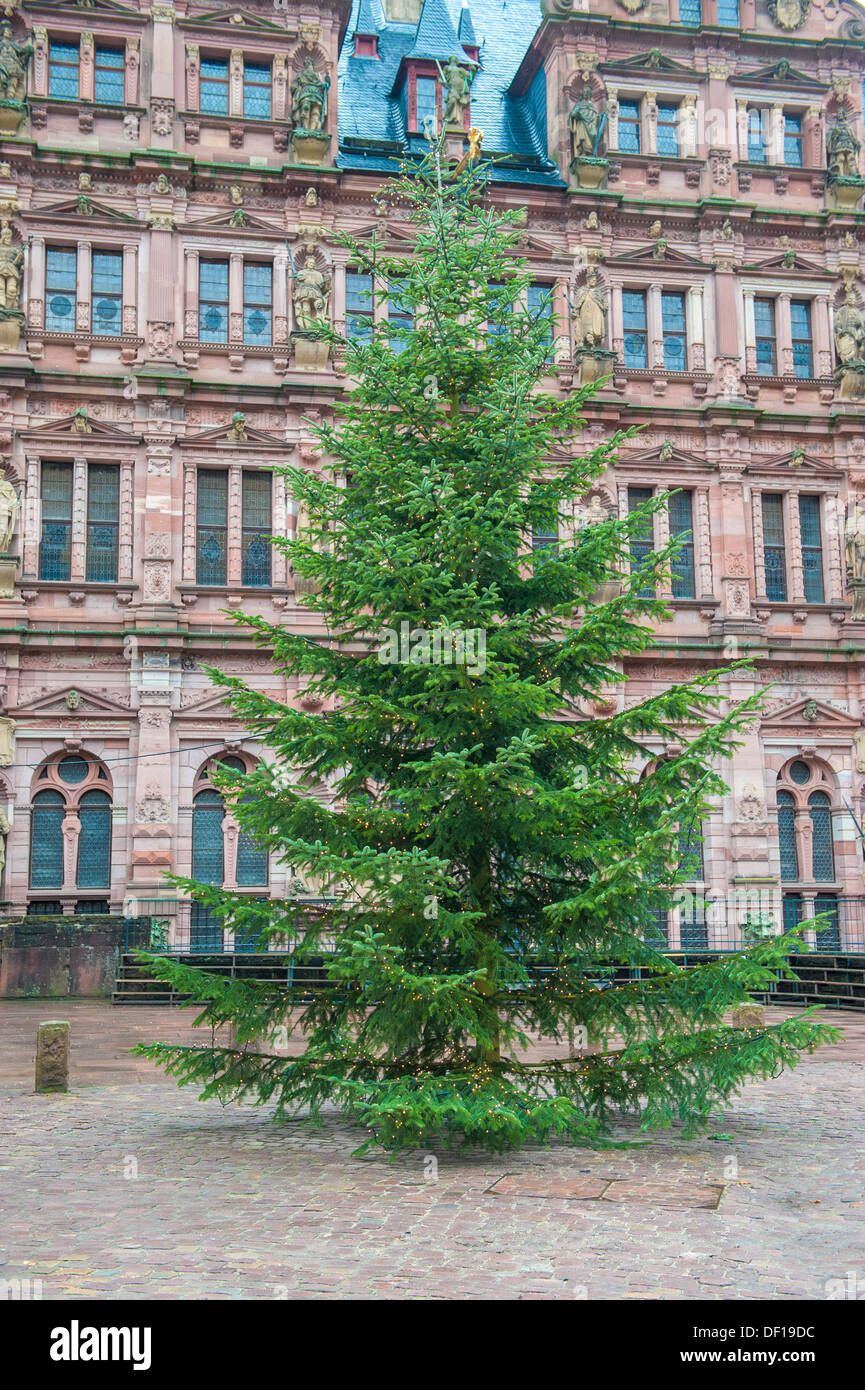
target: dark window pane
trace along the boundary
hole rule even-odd
[[[638,102],[620,101],[618,119],[618,150],[627,153],[640,153],[640,111]]]
[[[91,582],[116,582],[118,573],[119,477],[119,468],[111,465],[90,465],[88,469],[88,512],[86,578]]]
[[[30,886],[37,888],[61,888],[63,883],[63,846],[62,827],[65,811],[65,804],[62,795],[55,791],[43,791],[34,796],[31,818]]]
[[[797,115],[784,114],[784,159],[786,165],[802,167],[802,118]]]
[[[818,497],[804,495],[799,497],[799,509],[805,600],[809,602],[822,603],[824,599],[823,572],[820,518],[820,502]]]
[[[78,809],[81,826],[78,848],[77,887],[82,888],[104,888],[109,886],[110,878],[111,834],[111,804],[108,795],[101,791],[86,792],[81,798]]]
[[[268,852],[254,838],[249,832],[241,828],[238,836],[236,877],[239,886],[252,886],[268,884]]]
[[[630,568],[632,573],[645,561],[646,557],[654,551],[654,532],[652,515],[644,518],[639,532],[631,537],[630,546]],[[653,488],[643,487],[628,487],[628,513],[634,512],[651,501],[653,496]],[[638,590],[640,597],[651,597],[655,594],[653,586],[649,584]]]
[[[78,44],[58,43],[51,42],[49,46],[49,96],[76,100],[78,96],[78,75],[79,53]]]
[[[835,876],[830,800],[827,794],[822,792],[813,792],[808,799],[812,829],[812,878],[820,883],[834,880]]]
[[[210,114],[228,114],[228,62],[202,59],[200,73],[200,111]]]
[[[211,470],[200,470],[198,474],[197,505],[197,583],[202,584],[225,585],[227,574],[227,472]]]
[[[758,373],[764,375],[776,375],[775,320],[775,308],[773,299],[754,299],[754,310],[757,368]]]
[[[669,370],[684,371],[687,365],[686,349],[685,299],[683,295],[672,293],[661,293],[664,366]]]
[[[662,155],[677,156],[679,152],[678,131],[678,106],[657,105],[657,141],[658,153]]]
[[[371,342],[373,335],[373,296],[371,275],[349,272],[346,276],[346,335],[349,340],[360,343]]]
[[[42,580],[68,580],[70,576],[73,465],[68,463],[44,463],[42,469],[42,522],[39,575]]]
[[[417,131],[422,134],[426,133],[426,121],[431,122],[433,131],[438,129],[438,112],[436,82],[434,78],[418,77],[416,83],[417,115]]]
[[[58,765],[58,775],[63,783],[67,785],[78,785],[86,779],[88,772],[88,761],[80,756],[74,755],[63,758]]]
[[[271,515],[272,475],[267,472],[244,471],[242,478],[242,584],[252,587],[268,587],[271,582],[271,548],[268,540],[272,527]]]
[[[221,796],[214,790],[204,790],[197,795],[194,802],[193,821],[192,877],[202,883],[221,885],[223,880],[223,838],[222,823],[224,812]]]
[[[413,330],[414,324],[413,315],[402,299],[402,282],[398,280],[391,280],[389,285],[388,304],[388,317],[390,334],[389,339],[389,345],[392,351],[399,354],[406,349],[408,334]]]
[[[769,600],[781,602],[786,601],[787,596],[786,579],[786,559],[783,508],[783,497],[779,494],[763,494],[762,507],[764,562],[766,582],[766,595]]]
[[[551,350],[553,342],[553,286],[546,284],[530,284],[527,289],[527,306],[529,314],[536,319],[544,322],[544,338],[545,343]]]
[[[781,881],[795,881],[799,879],[797,852],[794,828],[794,799],[790,792],[782,790],[777,794],[778,810],[778,827],[781,873]]]
[[[808,378],[813,376],[811,321],[810,303],[806,301],[791,301],[791,321],[794,373],[797,377]]]
[[[243,342],[250,345],[270,346],[272,339],[271,321],[272,301],[272,269],[270,265],[250,263],[244,265],[243,275],[244,295],[243,324]]]
[[[48,247],[46,253],[46,313],[45,326],[48,331],[72,333],[76,326],[77,279],[77,256],[74,250]]]
[[[634,368],[645,368],[647,364],[647,335],[646,296],[644,292],[624,291],[622,296],[624,337],[624,365]]]
[[[767,163],[767,155],[765,134],[767,114],[764,110],[757,108],[748,108],[748,161],[760,163]]]
[[[692,495],[690,491],[680,491],[671,497],[669,505],[670,529],[671,538],[687,537],[678,553],[672,561],[672,593],[675,598],[693,598],[695,594],[694,571],[694,554],[692,510]]]

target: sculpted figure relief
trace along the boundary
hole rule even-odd
[[[827,150],[827,163],[830,174],[840,178],[859,178],[859,155],[861,143],[850,126],[846,110],[842,106],[827,134],[826,146]]]
[[[605,323],[608,306],[606,296],[602,288],[597,285],[597,271],[591,266],[587,269],[585,282],[575,294],[573,318],[576,347],[597,347],[603,345],[605,337]]]
[[[8,554],[18,517],[20,508],[18,496],[12,484],[4,476],[0,475],[0,555]]]
[[[470,102],[470,76],[467,70],[459,65],[455,57],[451,55],[441,75],[445,86],[443,119],[445,128],[452,127],[463,128],[464,121],[463,114]]]
[[[34,49],[32,43],[17,43],[14,39],[11,23],[6,18],[0,25],[0,100],[11,102],[23,102],[26,91],[26,71]]]
[[[865,500],[857,497],[849,504],[845,535],[845,543],[848,586],[852,589],[853,601],[851,616],[851,621],[865,621]]]
[[[852,284],[847,284],[844,303],[836,312],[834,320],[834,332],[836,352],[839,365],[846,366],[865,363],[865,314],[858,304]]]
[[[330,276],[319,268],[314,256],[307,254],[303,267],[298,273],[294,283],[293,298],[296,328],[308,331],[319,329],[327,317],[330,288]]]
[[[291,85],[292,109],[292,118],[295,128],[311,132],[317,132],[323,130],[323,118],[327,81],[316,72],[311,54],[304,58],[303,67]]]
[[[573,106],[569,116],[569,127],[571,139],[571,158],[586,156],[592,157],[596,154],[601,126],[601,116],[592,97],[590,87],[585,85],[581,99]]]
[[[0,308],[15,311],[19,309],[21,293],[22,272],[24,255],[23,248],[14,244],[12,228],[8,220],[4,220],[0,234]]]
[[[788,31],[793,31],[799,28],[807,17],[810,9],[810,0],[769,0],[768,7],[771,18],[779,27]]]

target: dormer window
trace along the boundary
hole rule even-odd
[[[372,59],[379,59],[378,46],[378,35],[363,35],[355,33],[355,44],[353,56],[357,58]]]

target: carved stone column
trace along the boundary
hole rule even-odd
[[[138,335],[138,300],[137,243],[126,243],[123,247],[122,294],[122,330],[124,334]]]
[[[197,520],[197,469],[194,463],[184,458],[183,469],[183,489],[184,493],[183,516],[183,555],[182,566],[183,582],[194,583],[196,579],[196,542]]]
[[[79,52],[79,99],[83,101],[94,101],[94,37],[92,31],[84,30],[81,34]]]
[[[787,496],[788,517],[787,521],[790,544],[789,568],[790,574],[790,599],[794,602],[805,603],[800,515],[799,517],[799,494],[797,490],[791,490]]]
[[[89,333],[91,328],[91,246],[88,241],[80,240],[77,244],[77,298],[76,321],[76,331]]]
[[[779,374],[786,376],[794,376],[791,312],[791,297],[789,293],[781,293],[777,299],[777,320],[776,325],[778,366]]]
[[[73,580],[84,579],[86,571],[87,496],[87,458],[75,457],[73,467],[72,525],[71,532],[71,560],[70,573]]]
[[[686,300],[686,313],[688,368],[692,371],[705,371],[705,348],[703,290],[702,286],[691,286],[688,290]]]
[[[127,106],[138,106],[139,98],[140,42],[139,37],[127,37],[125,49],[124,99]]]
[[[44,327],[45,281],[46,264],[45,251],[45,238],[41,235],[34,235],[30,243],[29,270],[28,327],[40,329]]]
[[[197,248],[186,247],[185,252],[184,322],[184,338],[191,340],[198,340],[199,336],[199,252]]]
[[[242,524],[242,472],[240,464],[231,464],[228,469],[227,524],[227,585],[232,586],[240,585],[242,580],[241,528]]]

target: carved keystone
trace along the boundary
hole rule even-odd
[[[35,1068],[35,1089],[36,1093],[53,1092],[64,1092],[68,1090],[69,1054],[69,1023],[61,1021],[49,1021],[39,1025],[37,1031],[36,1061]]]

